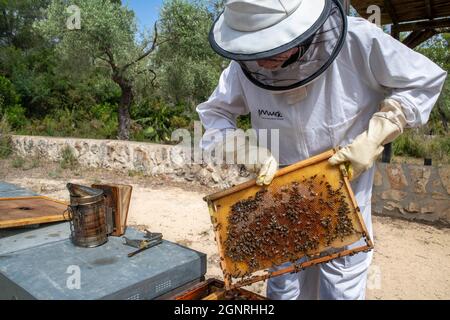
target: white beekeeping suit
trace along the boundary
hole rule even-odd
[[[297,58],[300,63],[303,56],[310,60],[305,66],[306,77],[298,76],[299,87],[289,81],[302,65],[294,63],[287,66],[288,70],[283,74],[280,69],[262,76],[258,65],[254,64],[241,53],[248,49],[230,41],[239,41],[240,37],[211,36],[213,47],[217,52],[230,58],[232,48],[236,47],[236,57],[222,74],[217,88],[208,100],[198,106],[197,111],[206,130],[205,139],[216,131],[236,128],[236,117],[250,113],[252,126],[256,129],[279,129],[279,162],[281,166],[292,164],[338,146],[348,146],[334,159],[335,163],[347,161],[354,165],[360,175],[352,181],[352,187],[372,240],[371,199],[374,171],[371,164],[382,150],[382,145],[391,141],[402,132],[404,126],[415,127],[426,123],[439,95],[446,77],[446,72],[424,56],[410,49],[384,32],[376,26],[361,18],[348,18],[348,28],[342,27],[346,34],[336,57],[329,55],[331,62],[319,65],[320,72],[309,67],[322,55],[313,51],[327,50],[310,41],[304,53]],[[329,263],[309,268],[297,274],[289,274],[269,279],[267,295],[271,299],[364,299],[367,273],[373,253],[360,253],[354,256],[336,259]],[[245,5],[254,5],[254,1],[249,0],[230,1],[234,10],[246,12]],[[314,1],[309,5],[330,4],[339,7],[335,1]],[[274,88],[277,71],[283,81],[281,88]],[[248,26],[242,26],[240,31],[249,36]],[[296,10],[300,10],[308,1],[303,0]],[[316,31],[316,35],[325,28],[326,22]],[[356,243],[349,247],[361,246],[363,243]],[[262,1],[267,7],[272,1]],[[218,20],[212,30],[218,29]],[[374,148],[368,148],[366,144],[373,144]],[[266,52],[268,48],[262,48],[260,52]],[[335,44],[328,52],[339,46]],[[256,56],[262,60],[266,56]],[[286,14],[290,18],[295,14]]]

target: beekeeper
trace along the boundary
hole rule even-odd
[[[232,61],[222,74],[217,87],[207,102],[196,107],[205,130],[203,145],[208,146],[209,138],[229,129],[236,129],[236,117],[250,113],[253,129],[279,129],[279,158],[269,155],[259,158],[258,184],[270,184],[278,167],[292,164],[338,146],[343,148],[328,161],[332,164],[352,164],[352,187],[372,240],[371,197],[374,173],[373,163],[383,150],[383,146],[398,137],[406,127],[416,127],[426,123],[442,89],[447,73],[424,56],[410,49],[384,32],[375,25],[361,18],[347,17],[338,0],[230,0],[225,2],[225,8],[212,27],[209,38],[212,48],[220,55]],[[364,299],[368,269],[372,258],[372,253],[360,253],[351,257],[344,257],[323,265],[309,268],[297,274],[288,274],[268,280],[267,296],[271,299]],[[257,150],[259,146],[255,145],[246,150]],[[363,245],[355,242],[350,248]]]

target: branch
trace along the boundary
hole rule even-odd
[[[107,59],[101,56],[97,56],[99,57],[94,57],[94,59],[98,59],[103,61],[110,65],[110,61]],[[101,64],[103,65],[99,65],[99,67],[106,68],[110,70],[111,70],[112,66],[107,66],[109,65]]]
[[[122,67],[122,72],[124,71],[131,66],[137,63],[146,57],[155,50],[157,43],[158,35],[157,24],[155,21],[154,28],[154,35],[151,48],[146,51],[139,57],[135,60],[129,63]]]
[[[5,9],[2,10],[4,20],[6,27],[5,34],[6,32],[7,36],[9,39],[6,40],[8,44],[9,45],[13,44],[14,32],[13,34],[12,28],[13,28],[11,24],[13,23],[8,19],[8,17],[7,13]]]
[[[108,61],[113,69],[114,72],[118,71],[118,68],[114,61],[114,57],[109,48],[105,48],[103,49],[105,53],[108,57],[107,61]]]
[[[144,69],[142,70],[138,72],[137,71],[137,75],[139,75],[146,72],[149,72],[153,74],[153,78],[151,79],[151,83],[152,87],[155,87],[154,81],[156,80],[157,76],[157,74],[151,69]]]
[[[94,58],[99,59],[108,63],[109,63],[111,62],[107,59],[101,56],[99,56]]]
[[[114,60],[114,56],[110,50],[110,48],[106,47],[107,48],[102,48],[102,49],[106,55],[107,55],[108,59],[101,58],[102,60],[107,61],[110,65],[112,69],[112,80],[117,83],[120,87],[129,86],[128,81],[123,77],[120,69],[116,64]]]
[[[101,56],[95,57],[102,60],[108,63],[111,67],[114,73],[118,73],[118,67],[115,62],[114,57],[109,48],[105,45],[100,45],[100,49],[102,52],[104,54],[109,58],[107,59]],[[102,39],[101,39],[94,33],[89,33],[89,35],[93,38],[100,44],[102,44]]]

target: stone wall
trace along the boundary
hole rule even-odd
[[[124,172],[140,173],[147,176],[165,175],[172,176],[175,180],[197,181],[204,185],[223,189],[243,182],[249,179],[250,174],[238,166],[214,166],[202,164],[190,164],[186,150],[175,146],[163,145],[148,143],[111,140],[106,140],[29,136],[22,136],[16,135],[12,137],[12,142],[15,153],[21,156],[35,156],[52,161],[60,161],[64,149],[69,147],[82,166],[118,170]]]
[[[431,222],[440,222],[450,225],[450,166],[426,166],[406,164],[391,164],[377,163],[377,168],[375,176],[372,203],[373,212],[377,214],[400,217],[412,220],[421,220]]]
[[[196,181],[208,186],[223,189],[250,179],[249,173],[237,166],[216,166],[192,164],[186,164],[186,151],[177,147],[147,143],[104,140],[64,138],[29,136],[13,136],[12,141],[16,153],[22,156],[38,156],[53,161],[60,161],[63,148],[70,147],[81,165],[85,166],[118,170],[126,172],[139,172],[145,175],[168,175],[177,180]],[[377,214],[434,222],[439,221],[450,225],[450,166],[428,167],[405,164],[387,164],[377,163],[377,169],[375,177],[373,197],[373,211]]]

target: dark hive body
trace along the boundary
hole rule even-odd
[[[245,263],[248,267],[248,274],[242,274],[237,271],[232,277],[243,277],[261,268],[262,262],[272,261],[290,261],[294,262],[301,256],[316,253],[319,247],[328,247],[337,239],[342,240],[346,237],[355,233],[351,218],[352,210],[346,199],[343,182],[335,189],[326,181],[325,176],[316,175],[309,178],[294,182],[277,189],[269,191],[265,189],[258,191],[255,196],[238,202],[233,205],[228,220],[227,238],[224,244],[226,256],[235,263]]]

